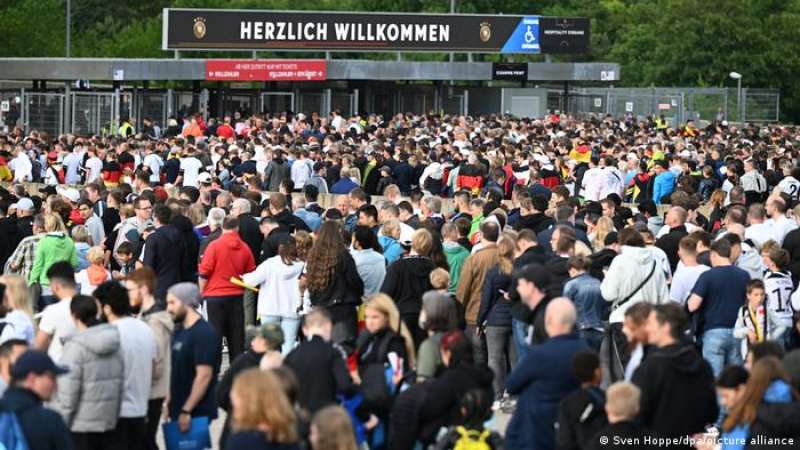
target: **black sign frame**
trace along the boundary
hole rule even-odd
[[[527,81],[528,75],[528,63],[506,63],[494,62],[492,65],[492,80],[503,81]]]
[[[498,53],[572,53],[587,52],[590,33],[589,20],[584,18],[551,18],[531,16],[468,14],[439,14],[295,11],[206,9],[163,8],[162,50],[197,51],[292,51],[443,52]],[[581,36],[559,35],[557,40],[540,25],[525,25],[532,22],[549,26],[561,26],[565,23],[572,24],[573,34],[577,29]],[[522,40],[529,44],[528,36],[543,36],[548,33],[548,39],[534,39],[533,45],[521,49]]]

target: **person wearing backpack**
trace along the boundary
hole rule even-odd
[[[605,394],[600,388],[602,380],[602,372],[598,355],[593,351],[583,351],[575,354],[572,361],[572,373],[581,385],[580,389],[566,396],[560,403],[557,417],[555,450],[582,450],[587,448],[598,431],[608,424],[605,412]]]
[[[475,389],[466,393],[461,401],[460,408],[461,419],[460,424],[450,427],[445,435],[436,443],[435,450],[503,450],[503,439],[499,433],[485,428],[484,424],[492,415],[492,399],[485,390]]]
[[[73,450],[69,431],[60,415],[56,412],[44,406],[43,402],[50,400],[55,393],[57,384],[56,376],[67,373],[66,368],[58,367],[45,352],[30,350],[20,356],[12,367],[11,372],[12,379],[11,386],[0,400],[0,443],[9,450]]]

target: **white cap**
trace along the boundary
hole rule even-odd
[[[16,204],[16,206],[17,210],[22,211],[29,211],[27,212],[33,211],[34,207],[34,205],[31,199],[27,198],[21,198]]]
[[[58,193],[73,203],[77,203],[80,199],[80,194],[78,190],[74,188],[67,188],[59,191]]]
[[[205,172],[198,174],[197,180],[199,183],[208,184],[212,182],[212,177],[209,173]]]

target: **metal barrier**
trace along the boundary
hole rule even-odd
[[[39,93],[23,92],[22,98],[23,100],[23,121],[26,132],[33,130],[37,130],[47,132],[50,136],[55,137],[64,132],[64,118],[65,94],[55,93]]]
[[[629,113],[638,118],[662,115],[673,125],[683,123],[688,120],[712,121],[719,118],[733,122],[775,122],[779,120],[780,106],[780,92],[774,89],[742,89],[742,95],[744,102],[743,108],[739,108],[736,89],[728,88],[574,88],[565,95],[561,89],[549,89],[548,94],[548,110],[566,112],[579,115],[598,115],[611,114],[615,116],[621,116]]]

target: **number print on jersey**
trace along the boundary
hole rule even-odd
[[[777,307],[774,312],[782,313],[787,311],[788,303],[790,299],[791,295],[793,291],[792,287],[787,286],[783,287],[778,287],[770,292],[775,296],[770,298],[777,298]],[[785,297],[783,292],[786,292]]]

